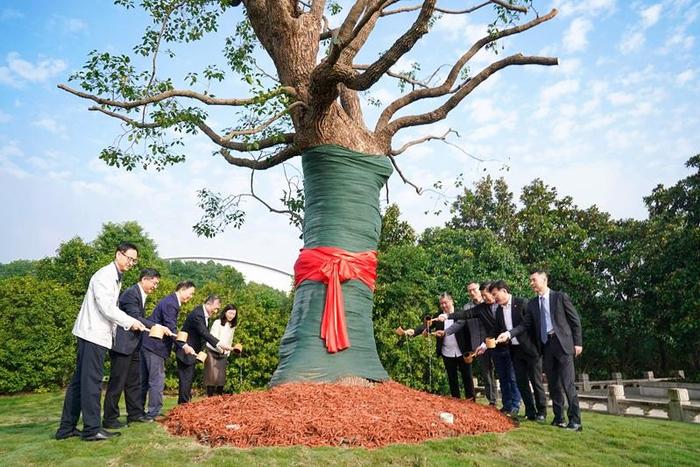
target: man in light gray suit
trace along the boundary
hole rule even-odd
[[[122,274],[137,263],[138,253],[137,248],[134,244],[123,242],[117,248],[114,261],[100,269],[92,276],[79,313],[74,325],[72,332],[77,338],[77,359],[75,371],[67,389],[59,428],[54,437],[59,440],[77,436],[86,441],[98,441],[108,439],[120,433],[108,432],[100,428],[100,400],[105,354],[113,346],[113,338],[117,325],[126,330],[140,331],[147,330],[144,325],[118,308],[117,303],[121,286]],[[76,428],[81,412],[83,417],[83,432]]]

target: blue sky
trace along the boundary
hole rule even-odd
[[[700,1],[680,0],[654,2],[605,0],[534,2],[541,15],[556,6],[560,12],[554,20],[505,41],[498,57],[515,52],[560,57],[559,67],[520,67],[507,69],[488,80],[442,123],[397,134],[394,146],[427,134],[440,134],[452,127],[462,136],[451,141],[470,154],[489,162],[476,161],[453,147],[436,142],[413,148],[398,159],[402,170],[415,183],[427,188],[436,180],[448,182],[461,172],[469,184],[487,172],[504,176],[515,193],[537,176],[582,207],[596,204],[616,217],[646,217],[642,200],[658,183],[671,184],[688,175],[683,162],[700,151]],[[129,173],[104,166],[96,157],[102,148],[113,143],[120,130],[118,123],[87,110],[88,103],[55,88],[80,67],[91,49],[125,53],[136,43],[147,20],[141,12],[114,6],[111,1],[73,1],[5,0],[0,3],[0,192],[3,202],[4,222],[0,234],[0,263],[22,258],[33,259],[53,254],[60,242],[77,235],[90,241],[106,221],[137,220],[157,242],[162,256],[210,256],[240,258],[290,271],[301,244],[297,232],[284,218],[271,214],[252,202],[248,204],[248,221],[240,231],[231,229],[214,239],[197,238],[190,228],[201,216],[196,204],[196,190],[203,187],[232,193],[247,186],[248,174],[211,155],[214,146],[201,136],[189,139],[187,163],[161,172],[137,170]],[[454,59],[485,32],[486,15],[441,17],[430,34],[395,66],[398,71],[419,62],[424,76]],[[218,62],[224,34],[236,22],[238,11],[223,18],[221,32],[189,48],[177,48],[174,61],[160,63],[159,76],[170,75],[179,83],[187,72]],[[443,200],[430,192],[419,197],[395,175],[390,182],[390,200],[399,204],[406,218],[418,229],[443,223],[446,218],[423,215]],[[398,18],[390,18],[375,31],[372,45],[357,61],[367,63],[400,33]],[[258,177],[261,193],[274,202],[283,172],[277,169]],[[394,81],[382,80],[371,93],[385,105],[400,94]],[[242,97],[244,89],[232,79],[216,90],[218,96]],[[491,53],[479,54],[470,67],[476,71],[495,59]],[[230,124],[225,113],[211,114],[219,129]],[[286,285],[248,270],[249,278]],[[367,119],[377,118],[375,108],[366,107]],[[465,2],[438,2],[444,7],[455,7]]]

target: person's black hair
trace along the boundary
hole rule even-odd
[[[204,302],[210,304],[217,300],[220,300],[220,298],[218,295],[214,294],[209,294]]]
[[[492,283],[489,288],[489,292],[491,292],[495,289],[503,290],[505,288],[506,292],[510,293],[510,291],[509,287],[505,281],[503,280],[497,280]]]
[[[138,253],[138,249],[137,246],[132,243],[128,242],[121,242],[117,247],[115,253],[118,252],[125,253],[129,250],[134,250]]]
[[[195,286],[194,282],[190,280],[185,280],[187,281],[182,281],[178,283],[175,290],[176,292],[181,290],[195,287]]]
[[[145,278],[160,278],[161,276],[158,270],[157,270],[153,268],[145,268],[140,271],[139,281],[143,280]]]
[[[220,320],[222,326],[229,324],[234,329],[237,325],[239,312],[235,304],[227,304],[223,309],[221,313]],[[229,322],[226,318],[226,312],[229,310],[235,310],[236,314],[233,320]]]
[[[482,291],[486,290],[488,291],[492,283],[493,282],[487,281],[480,283],[480,285],[479,290]]]

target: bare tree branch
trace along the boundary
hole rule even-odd
[[[295,134],[293,133],[286,133],[281,136],[274,136],[255,141],[256,144],[240,142],[233,142],[228,140],[221,136],[204,122],[200,121],[196,123],[197,127],[215,143],[223,148],[229,149],[241,152],[250,152],[268,148],[283,144],[289,144],[293,142]]]
[[[280,214],[284,214],[288,215],[292,218],[298,223],[301,221],[300,217],[297,213],[287,209],[278,209],[274,208],[268,203],[263,199],[256,194],[254,190],[254,177],[256,169],[252,169],[250,179],[250,196],[255,199],[266,207],[270,212]]]
[[[257,170],[264,170],[277,165],[301,154],[301,151],[294,145],[290,144],[273,155],[259,160],[247,158],[241,158],[232,156],[229,150],[222,148],[219,152],[222,156],[229,164],[241,167],[245,167]]]
[[[150,122],[140,121],[133,119],[121,114],[106,109],[102,107],[92,106],[87,109],[90,111],[97,111],[107,115],[111,117],[119,119],[132,126],[138,128],[157,128],[161,126],[156,123]]]
[[[382,55],[378,60],[371,64],[365,72],[353,78],[345,83],[348,88],[360,91],[368,89],[381,78],[381,76],[389,70],[405,53],[409,51],[422,36],[428,32],[428,23],[433,13],[436,0],[425,0],[418,17],[406,33],[405,33],[394,42],[387,52]]]
[[[424,143],[431,140],[440,140],[446,142],[447,136],[451,133],[457,134],[457,132],[449,128],[442,136],[431,135],[427,136],[414,140],[410,141],[397,150],[392,149],[389,153],[393,156],[396,156],[406,151],[410,147],[420,144]]]
[[[527,8],[523,6],[513,5],[505,1],[501,0],[491,0],[491,4],[492,3],[496,4],[508,10],[521,12],[523,13],[527,13]]]
[[[483,37],[473,44],[468,51],[463,54],[452,67],[448,75],[440,86],[424,89],[415,90],[399,98],[386,107],[382,112],[375,127],[375,132],[381,131],[382,128],[387,125],[392,116],[400,109],[420,99],[439,97],[448,94],[456,92],[453,88],[461,70],[470,59],[486,45],[499,39],[505,37],[523,32],[551,19],[557,14],[557,9],[552,9],[547,15],[536,18],[524,24],[500,31],[488,36]]]
[[[402,117],[388,124],[381,131],[386,137],[390,138],[399,130],[407,127],[428,124],[444,119],[451,110],[457,105],[480,84],[497,71],[512,65],[528,65],[533,64],[549,66],[558,65],[558,59],[549,57],[525,56],[521,54],[516,54],[491,64],[472,78],[463,83],[455,93],[442,105],[433,111],[421,114]]]
[[[423,190],[422,188],[409,181],[404,175],[397,164],[393,155],[389,154],[388,156],[394,168],[404,183],[409,185],[413,187],[416,191],[418,195],[422,194]],[[387,199],[388,197],[388,190],[387,192]]]
[[[273,123],[286,115],[288,115],[293,108],[300,106],[309,107],[300,101],[297,101],[289,106],[283,111],[278,113],[269,119],[258,126],[250,129],[240,130],[233,130],[228,133],[223,139],[225,141],[229,141],[233,138],[239,136],[243,136],[258,133],[269,127]]]
[[[402,80],[414,86],[425,88],[429,87],[426,82],[417,80],[411,77],[404,74],[393,72],[389,70],[386,75],[397,79]],[[365,70],[370,66],[365,64],[361,64],[359,65],[353,65],[353,68],[359,70]]]
[[[58,88],[82,98],[88,99],[100,104],[109,106],[118,107],[125,109],[130,109],[176,97],[183,97],[195,99],[205,104],[214,105],[243,106],[263,102],[279,95],[285,94],[296,99],[297,94],[294,88],[287,86],[279,87],[262,97],[256,97],[240,99],[232,98],[218,98],[188,90],[170,90],[148,97],[131,101],[121,101],[110,99],[102,98],[98,96],[75,90],[64,84],[57,84]]]
[[[441,8],[436,6],[435,11],[445,14],[466,14],[471,13],[479,9],[492,3],[491,1],[487,1],[470,8],[459,10],[452,10]],[[413,6],[405,7],[392,10],[384,10],[380,13],[382,17],[402,13],[414,11],[421,9],[423,5],[415,5]]]

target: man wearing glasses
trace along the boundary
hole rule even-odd
[[[127,423],[153,421],[145,416],[143,404],[141,398],[141,382],[140,351],[143,333],[136,331],[127,331],[117,326],[113,348],[109,351],[111,367],[110,376],[104,400],[103,428],[116,429],[126,426],[119,421],[119,401],[124,391],[127,413]],[[145,303],[148,295],[158,287],[160,280],[160,273],[154,269],[146,268],[141,271],[138,283],[125,290],[119,297],[119,308],[149,328],[155,323],[145,318]],[[171,334],[168,329],[167,335]]]
[[[79,313],[74,325],[72,332],[77,338],[77,359],[75,371],[66,391],[60,425],[55,435],[55,439],[64,439],[79,435],[84,441],[98,441],[108,439],[119,434],[107,432],[101,428],[100,405],[101,388],[105,353],[113,346],[113,336],[118,325],[125,330],[142,331],[147,328],[139,321],[131,317],[118,308],[117,303],[121,286],[121,275],[137,263],[138,251],[134,244],[123,242],[117,248],[114,261],[100,269],[92,276]],[[83,432],[76,428],[81,412],[83,417]]]

